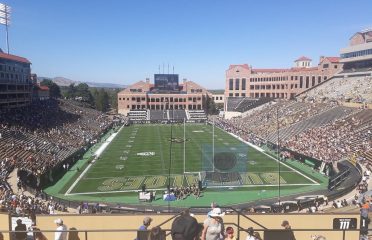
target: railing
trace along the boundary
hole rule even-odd
[[[82,240],[88,240],[94,238],[92,235],[95,233],[136,233],[140,231],[137,229],[94,229],[96,230],[88,229],[82,229],[80,230],[60,230],[57,232],[65,232],[69,234],[74,234],[72,235],[77,236]],[[351,229],[347,230],[333,229],[291,229],[292,233],[301,232],[313,232],[308,239],[312,239],[311,236],[320,235],[325,235],[325,233],[333,232],[337,232],[342,233],[342,238],[337,240],[351,240],[346,237],[346,233],[355,232],[360,232],[360,229]],[[285,235],[290,231],[282,229],[254,229],[255,232],[264,232],[263,236],[260,235],[262,239],[273,240],[288,240],[285,238],[281,238],[281,234]],[[28,233],[33,235],[34,240],[38,234],[51,233],[53,234],[58,231],[52,230],[44,230],[38,231],[38,230],[30,232],[31,231],[6,231],[0,230],[0,233],[4,234],[8,234],[12,236],[10,239],[13,239],[16,233]],[[240,237],[240,232],[245,232],[246,234],[248,230],[242,229],[239,225],[234,224],[238,229],[238,234],[237,239],[245,239],[245,237]],[[171,229],[160,229],[165,232],[167,237],[171,235]],[[273,238],[267,237],[264,238],[265,234],[277,235]],[[372,229],[366,229],[367,231],[371,231]],[[147,240],[148,238],[144,239],[138,239],[141,240]],[[79,234],[82,233],[83,237]]]

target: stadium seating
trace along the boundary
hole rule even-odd
[[[298,96],[299,98],[303,98],[307,100],[318,101],[331,101],[329,100],[337,101],[341,100],[342,101],[363,102],[372,103],[372,76],[362,76],[358,75],[354,76],[349,76],[345,75],[343,78],[335,77],[314,88],[313,88]]]
[[[2,109],[0,115],[0,132],[1,136],[0,147],[0,160],[5,159],[11,159],[16,167],[33,173],[39,175],[59,164],[72,155],[78,150],[89,144],[96,142],[98,137],[112,125],[112,121],[100,112],[82,105],[74,101],[66,100],[49,100],[42,102],[34,102],[30,107],[14,109]]]
[[[130,121],[144,121],[149,120],[148,114],[149,110],[130,110],[128,114],[128,117]]]
[[[239,104],[244,98],[242,97],[228,97],[226,98],[227,104],[227,111],[235,111],[236,108]]]
[[[179,120],[177,121],[187,119],[186,113],[185,110],[168,110],[169,112],[169,119],[172,120]]]
[[[150,120],[153,121],[167,121],[168,119],[168,111],[166,110],[150,110]]]
[[[266,103],[270,102],[273,99],[267,98],[252,99],[250,98],[244,98],[235,108],[236,111],[241,112],[245,112],[255,108]]]
[[[189,120],[198,121],[203,121],[207,120],[207,118],[206,114],[204,110],[188,110]]]

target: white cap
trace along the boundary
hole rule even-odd
[[[54,220],[54,223],[59,225],[63,224],[63,220],[59,218],[59,219]]]
[[[215,208],[210,212],[209,216],[214,217],[221,217],[225,215],[224,211],[223,213],[222,210],[219,208]]]

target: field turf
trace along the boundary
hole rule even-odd
[[[81,170],[80,176],[72,187],[67,191],[65,195],[76,195],[105,196],[105,194],[124,194],[128,192],[139,190],[144,183],[148,189],[165,189],[170,182],[171,187],[178,186],[187,186],[197,183],[200,175],[206,166],[211,166],[212,142],[213,130],[212,126],[204,124],[186,124],[185,129],[183,124],[159,125],[133,125],[122,128],[100,156],[86,171]],[[238,187],[247,188],[265,188],[270,189],[278,185],[278,162],[272,157],[242,142],[233,136],[215,127],[214,143],[215,149],[229,150],[233,153],[237,151],[245,151],[242,155],[247,167],[245,172],[241,172],[241,181]],[[281,173],[280,183],[283,187],[287,187],[294,190],[306,186],[314,186],[319,185],[318,180],[310,175],[299,171],[285,162],[280,165]],[[186,140],[184,144],[184,129]],[[185,157],[185,168],[184,165],[184,155]],[[167,178],[169,173],[171,177]]]

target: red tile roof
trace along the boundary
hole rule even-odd
[[[252,69],[252,72],[259,73],[270,73],[287,72],[292,72],[309,71],[313,71],[318,70],[318,67],[310,67],[308,68],[297,68],[279,69]]]
[[[230,64],[229,69],[231,69],[235,67],[239,66],[243,68],[249,69],[249,68],[248,64],[238,64],[236,65],[231,65]]]
[[[299,59],[295,60],[295,62],[300,61],[309,61],[313,60],[304,56],[300,57]]]
[[[25,63],[31,64],[31,63],[28,59],[21,57],[9,54],[8,54],[1,52],[0,53],[0,58],[2,58],[14,61]]]
[[[48,91],[49,89],[49,87],[45,86],[39,86],[39,89],[43,91]]]
[[[340,59],[340,57],[324,57],[327,59],[332,63],[338,63]]]

